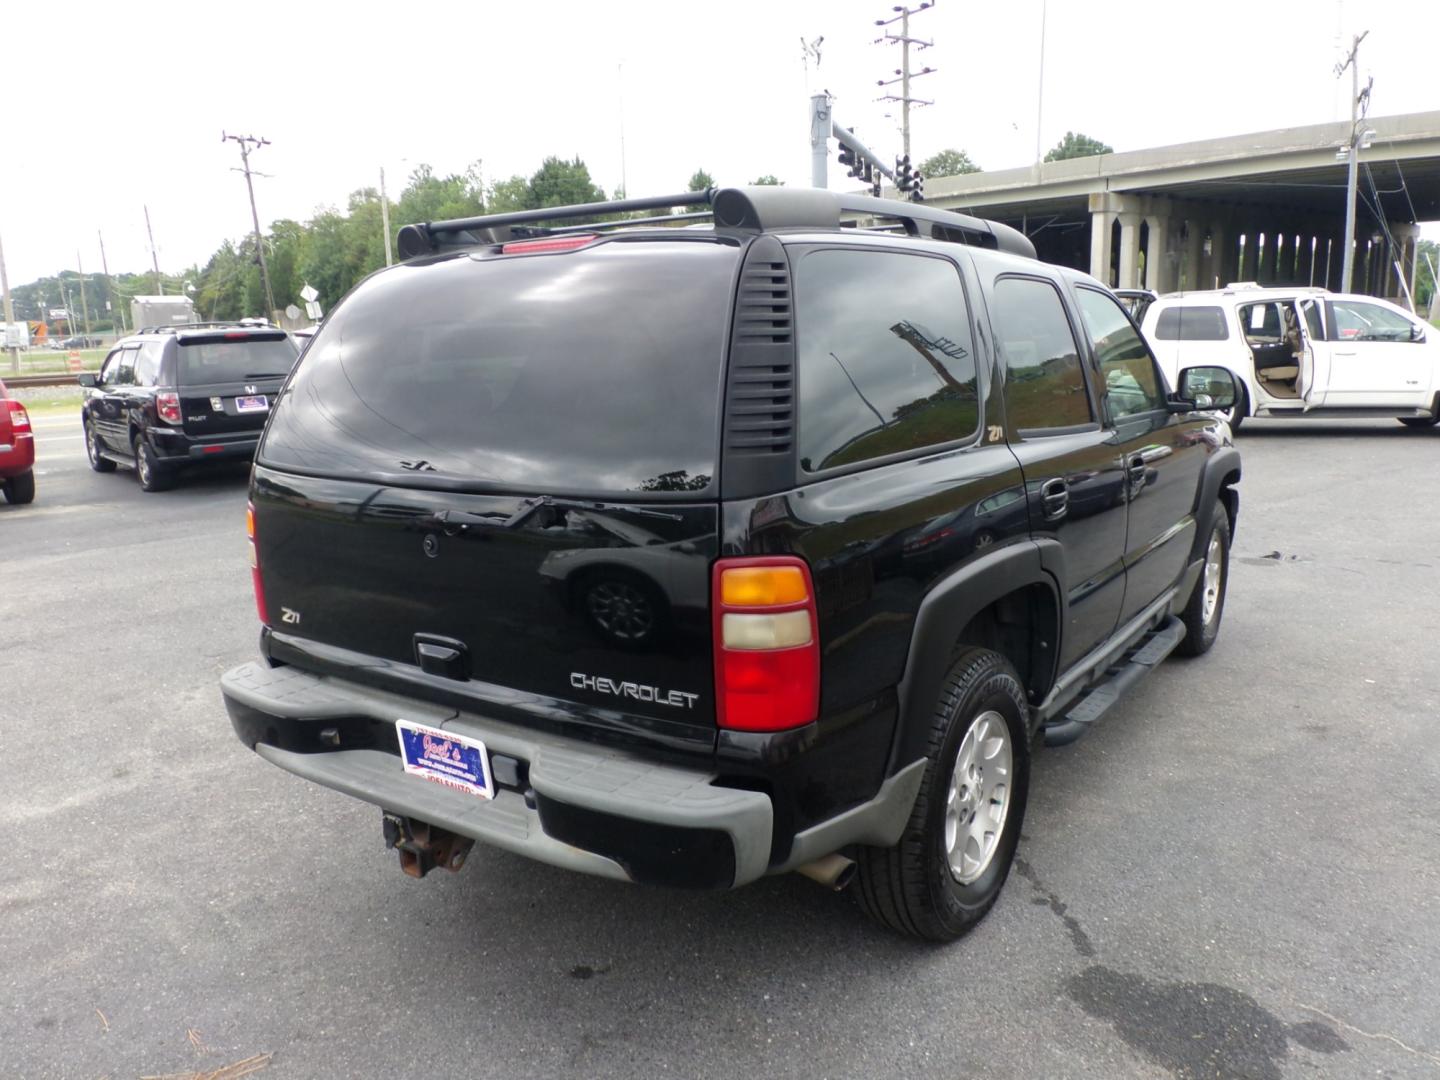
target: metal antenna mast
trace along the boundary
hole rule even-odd
[[[1337,79],[1349,68],[1352,75],[1351,113],[1352,123],[1348,144],[1341,153],[1348,157],[1348,168],[1345,227],[1342,251],[1342,272],[1341,293],[1351,292],[1353,266],[1355,255],[1356,195],[1358,179],[1358,153],[1370,133],[1362,130],[1365,113],[1368,109],[1373,77],[1362,92],[1359,87],[1357,57],[1360,44],[1368,34],[1368,30],[1353,38],[1352,48],[1344,62],[1336,66]]]
[[[242,171],[247,181],[254,233],[267,305],[266,319],[274,318],[275,303],[270,281],[253,189],[252,171],[249,166],[248,155],[252,146],[257,149],[262,146],[270,144],[268,139],[251,136],[234,136],[226,134],[222,130],[222,141],[236,141],[240,148],[242,157],[242,168],[232,171]]]
[[[932,105],[933,101],[912,98],[910,91],[911,80],[938,70],[927,66],[913,73],[910,66],[911,45],[920,50],[933,46],[933,42],[910,37],[909,29],[910,16],[935,7],[935,0],[924,0],[915,7],[894,6],[892,18],[875,20],[875,25],[883,28],[900,23],[899,34],[887,31],[873,43],[900,43],[902,50],[902,66],[894,71],[894,78],[878,80],[877,84],[882,87],[900,84],[900,94],[885,94],[879,100],[900,102],[902,118],[902,154],[907,161],[911,153],[910,138],[910,109],[912,104],[921,106]]]

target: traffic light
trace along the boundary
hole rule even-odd
[[[913,173],[909,156],[905,155],[896,158],[896,185],[898,192],[907,193],[912,190],[913,180]]]
[[[849,170],[847,174],[853,177],[857,175],[856,169],[857,161],[855,149],[840,141],[838,159],[841,164],[847,166]]]
[[[911,200],[918,203],[924,201],[923,189],[924,185],[924,178],[917,168],[912,175],[912,185],[910,193]]]

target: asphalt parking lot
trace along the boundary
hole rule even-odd
[[[255,654],[256,627],[244,548],[244,468],[144,496],[129,475],[90,472],[75,420],[38,419],[38,498],[32,507],[0,507],[0,823],[11,845],[0,868],[0,1077],[198,1076],[246,1060],[268,1077],[802,1076],[807,1077],[1440,1077],[1440,736],[1440,429],[1415,433],[1391,421],[1249,422],[1238,438],[1246,463],[1224,631],[1206,658],[1170,661],[1077,745],[1040,754],[1016,872],[992,915],[968,939],[941,949],[901,940],[863,920],[852,901],[792,875],[723,895],[621,887],[478,848],[461,874],[402,877],[372,808],[294,779],[251,754],[234,739],[216,688],[220,673]]]

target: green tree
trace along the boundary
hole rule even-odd
[[[530,183],[524,176],[516,175],[506,180],[496,182],[490,186],[487,201],[490,213],[508,213],[533,208],[530,203]]]
[[[1436,282],[1432,266],[1436,269],[1440,269],[1440,244],[1434,241],[1422,239],[1418,245],[1419,256],[1416,270],[1415,291],[1415,300],[1417,308],[1432,309],[1436,292]],[[1432,310],[1431,315],[1432,321],[1440,312]]]
[[[527,208],[540,208],[583,204],[606,200],[603,189],[595,185],[583,160],[577,156],[571,162],[553,156],[545,159],[540,168],[528,181]]]
[[[784,186],[784,183],[772,174],[766,174],[751,181],[751,186]]]
[[[691,192],[701,192],[715,186],[714,178],[702,168],[696,170],[689,181],[687,190]]]
[[[1083,134],[1067,131],[1063,139],[1045,155],[1044,161],[1049,162],[1112,153],[1113,147]]]
[[[966,151],[951,148],[940,151],[920,164],[919,171],[927,179],[939,177],[953,176],[974,173],[982,171],[980,166],[973,162]]]
[[[428,164],[420,164],[412,173],[408,183],[391,212],[392,228],[396,229],[405,224],[477,216],[485,212],[485,202],[480,173],[480,162],[476,161],[463,173],[439,178]]]

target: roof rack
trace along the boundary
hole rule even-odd
[[[780,229],[836,230],[851,225],[853,216],[877,220],[890,230],[897,225],[908,235],[989,248],[1035,258],[1034,244],[1020,232],[1003,224],[917,203],[821,189],[790,189],[773,186],[719,188],[668,196],[617,200],[407,225],[399,231],[398,246],[402,258],[564,232],[603,231],[712,219],[717,232],[752,234]],[[648,210],[667,210],[677,207],[694,207],[699,209],[679,214],[567,224],[569,220]]]
[[[197,321],[143,327],[133,332],[138,334],[153,333],[169,333],[176,334],[186,331],[227,327],[236,328],[277,329],[276,325],[264,318],[245,318],[236,320]]]

